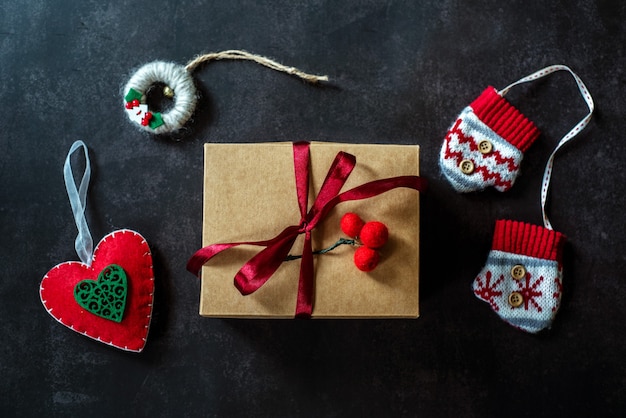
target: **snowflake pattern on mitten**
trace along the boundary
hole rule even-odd
[[[492,247],[484,267],[473,282],[473,291],[476,296],[490,305],[493,310],[506,322],[518,328],[531,333],[535,333],[550,327],[560,305],[562,290],[562,249],[565,239],[561,233],[543,227],[510,220],[498,220],[496,224]]]
[[[519,172],[523,154],[539,136],[539,129],[492,87],[488,87],[481,95],[462,111],[447,133],[440,154],[440,165],[442,172],[457,192],[472,192],[492,186],[499,191],[505,191],[511,188]]]

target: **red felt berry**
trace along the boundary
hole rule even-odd
[[[350,237],[358,237],[365,223],[357,214],[348,212],[341,218],[340,225],[342,231]]]
[[[132,102],[126,102],[125,107],[127,109],[132,109],[133,107]]]
[[[149,121],[153,118],[153,116],[151,112],[146,112],[144,118]]]
[[[132,107],[138,107],[140,105],[140,101],[137,99],[135,99],[130,102],[132,105]]]
[[[143,126],[147,126],[149,124],[149,120],[144,117],[143,119],[142,117],[141,124]]]
[[[365,272],[369,272],[375,269],[379,263],[380,257],[377,251],[371,248],[364,246],[360,246],[362,247],[357,248],[354,254],[354,262],[356,267],[360,270]]]
[[[386,226],[382,223],[377,221],[372,221],[366,223],[361,230],[359,237],[362,243],[366,246],[372,248],[379,248],[383,246],[388,240],[388,230]]]

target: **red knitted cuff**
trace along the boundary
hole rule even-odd
[[[529,120],[516,108],[509,103],[504,97],[500,96],[494,87],[489,86],[481,95],[470,104],[470,106],[479,119],[488,126],[496,133],[524,153],[532,144],[536,140],[540,133],[537,127]]]
[[[557,261],[561,261],[562,248],[566,238],[561,233],[543,227],[521,222],[508,220],[497,220],[493,239],[492,250],[508,252],[531,257]]]

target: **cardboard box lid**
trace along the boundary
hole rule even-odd
[[[340,217],[347,212],[356,212],[365,220],[379,220],[389,226],[390,240],[381,250],[381,264],[369,274],[359,271],[353,264],[354,246],[343,245],[329,253],[315,256],[315,294],[313,317],[417,317],[419,313],[418,301],[419,267],[419,193],[410,189],[394,189],[373,198],[338,204],[312,233],[313,250],[329,247],[344,235],[339,228]],[[295,187],[292,142],[249,144],[205,144],[204,206],[203,211],[203,246],[218,243],[272,239],[288,225],[297,225],[300,219]],[[242,296],[232,282],[238,270],[264,247],[242,246],[220,253],[202,268],[200,314],[204,316],[227,317],[269,317],[294,318],[300,264],[299,260],[285,261],[268,282],[253,294]],[[332,162],[340,150],[357,156],[357,165],[341,191],[347,190],[372,180],[397,176],[419,174],[419,146],[343,144],[312,142],[311,149],[309,208],[314,200]],[[303,238],[298,237],[290,254],[301,254]]]

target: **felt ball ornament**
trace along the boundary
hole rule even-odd
[[[340,224],[341,229],[344,233],[350,237],[355,237],[359,236],[363,227],[365,223],[357,214],[350,212],[343,215],[341,219]]]
[[[362,243],[366,246],[372,248],[379,248],[385,245],[388,240],[388,231],[387,227],[383,223],[376,221],[372,221],[364,224],[361,230],[359,237]]]
[[[369,272],[375,269],[379,263],[380,259],[379,253],[375,250],[366,246],[362,246],[357,248],[354,254],[354,263],[356,267],[360,270],[364,272]]]

